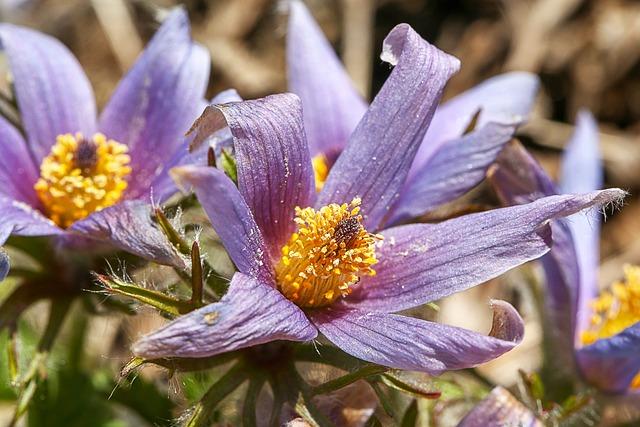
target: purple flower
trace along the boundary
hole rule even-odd
[[[263,99],[208,107],[193,129],[194,144],[227,125],[233,135],[237,165],[238,187],[217,168],[186,166],[173,171],[184,186],[192,186],[238,271],[221,301],[181,317],[134,344],[133,351],[144,358],[177,357],[204,357],[275,340],[310,341],[321,332],[328,340],[355,357],[391,367],[437,373],[481,364],[513,348],[523,337],[523,323],[514,308],[505,302],[493,301],[494,323],[489,336],[458,328],[393,314],[472,287],[547,252],[550,239],[549,220],[622,197],[619,189],[574,196],[554,196],[526,205],[465,216],[437,224],[414,224],[385,229],[381,226],[398,198],[447,80],[458,68],[460,62],[422,40],[408,25],[398,25],[385,39],[382,57],[396,67],[356,128],[333,167],[321,191],[317,195],[299,98],[291,94],[274,95]]]
[[[193,43],[190,37],[188,18],[182,9],[171,13],[133,67],[117,88],[101,115],[97,119],[95,101],[90,84],[75,58],[59,41],[33,30],[9,24],[0,24],[0,39],[9,63],[25,137],[4,118],[0,118],[0,142],[3,154],[0,158],[0,245],[11,234],[30,236],[51,235],[71,237],[79,235],[107,241],[145,257],[152,253],[156,259],[168,263],[181,263],[160,232],[152,226],[146,201],[152,199],[161,202],[175,191],[167,172],[169,167],[179,164],[187,153],[183,136],[185,130],[205,105],[204,94],[208,80],[210,59],[206,50]],[[139,237],[143,230],[150,234],[143,240]]]
[[[390,208],[385,220],[387,225],[393,225],[421,215],[465,193],[484,179],[487,167],[493,162],[505,143],[510,140],[517,126],[524,122],[533,104],[539,82],[535,75],[523,72],[514,72],[495,77],[439,106],[415,156],[399,197]],[[329,171],[367,110],[367,106],[355,89],[345,70],[318,26],[302,2],[292,1],[287,38],[287,60],[290,91],[298,95],[302,101],[305,127],[315,172],[317,187],[321,187]],[[383,60],[390,52],[382,52]]]
[[[519,401],[508,391],[501,387],[496,387],[490,392],[488,396],[473,408],[458,425],[458,427],[477,427],[498,426],[541,427],[545,424],[535,417],[534,413]]]
[[[638,374],[640,370],[640,313],[637,302],[640,297],[640,269],[628,267],[626,280],[599,294],[597,281],[600,216],[593,212],[589,215],[576,215],[553,223],[554,248],[542,260],[547,280],[548,303],[551,320],[558,335],[557,355],[560,365],[576,367],[587,381],[606,391],[621,392],[640,385]],[[527,203],[538,198],[557,194],[556,187],[547,174],[524,149],[515,145],[509,147],[489,175],[493,184],[507,204]],[[602,173],[598,145],[597,125],[589,113],[581,112],[578,117],[576,130],[568,145],[563,159],[560,192],[565,194],[596,190],[602,186]]]

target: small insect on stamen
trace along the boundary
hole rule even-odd
[[[330,204],[318,210],[311,208],[296,208],[296,218],[297,230],[282,249],[282,256],[275,269],[279,290],[288,298],[299,306],[308,308],[325,306],[331,304],[339,298],[347,296],[352,290],[351,288],[360,281],[361,276],[374,276],[376,271],[371,267],[378,262],[375,253],[375,243],[383,237],[368,232],[363,228],[360,212],[360,198],[355,198],[350,204]]]
[[[81,138],[78,142],[73,161],[75,166],[83,172],[83,174],[89,174],[96,165],[98,160],[97,149],[97,144],[93,140],[89,140],[85,138]]]
[[[337,244],[344,243],[348,249],[352,244],[358,235],[362,227],[358,218],[354,216],[349,217],[341,220],[335,228],[333,236]]]

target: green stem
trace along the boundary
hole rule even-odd
[[[255,376],[250,380],[248,389],[243,406],[243,427],[254,427],[257,425],[256,414],[256,406],[258,397],[262,389],[265,379],[261,376]]]
[[[200,256],[200,250],[198,242],[196,240],[192,246],[191,252],[192,268],[191,282],[192,286],[192,292],[191,303],[195,309],[202,307],[204,305],[203,298],[203,275],[202,262]]]
[[[243,363],[239,363],[234,366],[216,382],[212,386],[195,406],[192,413],[184,424],[185,427],[204,427],[209,426],[213,414],[217,405],[228,395],[232,392],[246,380],[248,375],[248,369]]]

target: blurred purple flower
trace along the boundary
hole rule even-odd
[[[63,44],[48,36],[27,28],[6,24],[0,24],[0,40],[10,68],[25,136],[4,118],[0,117],[0,142],[3,154],[0,158],[0,244],[11,234],[30,236],[53,235],[64,236],[66,241],[78,241],[77,235],[102,240],[142,256],[173,264],[181,262],[162,234],[151,224],[149,200],[161,202],[175,191],[167,172],[169,167],[180,164],[188,152],[184,143],[183,133],[205,105],[204,96],[209,74],[209,53],[191,40],[187,13],[179,9],[170,14],[133,67],[119,85],[98,120],[92,89],[78,62]]]
[[[625,392],[632,386],[638,387],[640,364],[640,312],[637,302],[623,300],[640,296],[640,272],[633,268],[628,270],[627,283],[619,283],[598,298],[597,272],[599,261],[599,241],[600,213],[592,212],[573,216],[565,220],[556,221],[552,224],[554,247],[542,260],[547,280],[548,303],[552,326],[558,335],[556,356],[560,366],[571,366],[579,371],[587,381],[608,392]],[[507,148],[488,175],[503,200],[510,205],[530,202],[541,197],[550,196],[558,193],[552,180],[533,158],[520,146],[514,145]],[[599,152],[597,126],[589,112],[581,112],[577,120],[576,131],[569,142],[563,159],[559,193],[569,194],[596,190],[602,186],[602,167]]]
[[[538,76],[523,72],[512,72],[492,78],[437,107],[428,130],[423,138],[397,200],[390,207],[384,223],[388,226],[417,217],[465,193],[484,179],[486,169],[495,159],[502,148],[511,138],[517,126],[525,121],[534,101],[538,87]],[[319,190],[333,165],[367,110],[367,105],[359,95],[328,41],[302,2],[292,0],[287,37],[287,56],[289,89],[301,98],[304,114],[304,123]],[[386,60],[387,51],[381,57]],[[467,133],[469,126],[474,129]]]
[[[383,58],[396,66],[333,166],[321,191],[317,195],[299,98],[292,94],[273,95],[263,99],[208,107],[192,131],[195,146],[217,130],[228,126],[234,138],[238,187],[217,168],[186,166],[173,171],[183,185],[192,186],[230,256],[238,269],[223,300],[181,317],[137,342],[132,350],[142,357],[205,357],[275,340],[310,341],[320,333],[346,352],[358,358],[391,367],[435,373],[482,364],[513,348],[523,337],[523,323],[514,308],[505,302],[493,301],[494,323],[489,336],[458,328],[394,314],[472,287],[549,251],[549,220],[622,197],[622,190],[609,190],[576,196],[552,196],[527,205],[464,216],[438,224],[414,224],[385,229],[381,226],[401,191],[448,79],[459,68],[459,61],[425,42],[407,24],[397,26],[384,41]]]
[[[458,427],[488,427],[497,426],[530,427],[543,427],[543,423],[535,417],[534,413],[519,401],[508,391],[502,387],[496,387],[490,392],[488,396],[475,406],[458,425]]]

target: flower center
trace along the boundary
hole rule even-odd
[[[131,171],[127,147],[113,140],[107,140],[104,135],[97,133],[89,140],[78,133],[74,136],[70,134],[59,135],[48,156],[43,159],[40,168],[40,177],[34,187],[50,219],[60,226],[66,228],[76,221],[86,217],[92,213],[113,205],[120,199],[127,186],[126,179]]]
[[[585,344],[590,344],[599,339],[612,337],[640,320],[640,266],[624,266],[625,280],[613,284],[610,290],[602,292],[600,296],[591,303],[593,314],[589,328],[581,333],[581,341]]]
[[[319,154],[312,158],[312,166],[314,171],[316,191],[319,192],[323,187],[325,183],[329,173],[329,163],[325,155]]]
[[[351,291],[351,286],[357,283],[362,275],[375,275],[375,271],[370,267],[378,262],[375,255],[375,243],[383,237],[366,232],[361,223],[362,218],[359,214],[361,201],[358,197],[349,204],[330,204],[319,209],[295,207],[297,232],[293,233],[287,244],[282,249],[282,256],[275,268],[276,278],[280,291],[289,299],[301,307],[319,307],[329,305],[339,298],[348,295]]]

